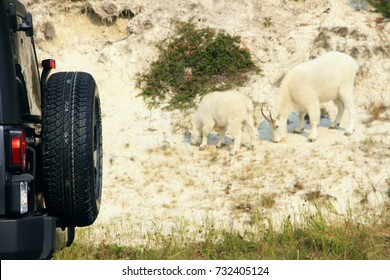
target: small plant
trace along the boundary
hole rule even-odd
[[[310,191],[305,194],[305,199],[309,201],[314,201],[320,199],[322,195],[320,191],[318,190],[314,190],[316,191]]]
[[[175,148],[171,146],[171,145],[167,140],[163,140],[161,144],[159,146],[147,149],[150,154],[155,153],[160,153],[164,155],[165,156],[170,156],[175,152]]]
[[[370,103],[366,108],[366,109],[370,115],[368,119],[363,122],[367,125],[376,120],[389,120],[389,118],[390,116],[387,116],[386,113],[389,109],[389,106],[383,103],[377,103],[370,102]]]
[[[385,144],[381,138],[379,137],[370,136],[365,139],[361,140],[360,143],[359,149],[372,159],[384,159],[388,157],[388,155],[382,151]],[[387,133],[383,135],[387,138]]]
[[[335,198],[327,194],[322,194],[320,190],[314,190],[312,191],[308,191],[304,196],[305,200],[309,201],[310,202],[323,202],[325,203],[331,200],[335,199]]]
[[[238,210],[245,212],[250,212],[253,210],[253,206],[250,203],[244,202],[241,203],[235,206],[235,209]]]
[[[260,205],[265,208],[270,209],[275,205],[275,200],[276,194],[274,193],[270,194],[268,194],[262,195],[260,201]]]
[[[164,103],[167,110],[193,108],[195,98],[213,90],[224,90],[241,85],[248,79],[247,74],[251,71],[261,71],[253,62],[249,49],[241,47],[241,39],[238,35],[232,36],[221,31],[217,32],[210,28],[198,29],[193,22],[178,22],[176,32],[170,37],[157,44],[160,54],[157,60],[151,64],[149,72],[137,75],[137,87],[141,89],[139,96],[143,98],[149,108],[155,108]]]
[[[301,179],[297,178],[296,179],[296,180],[293,185],[293,188],[292,193],[296,193],[298,191],[304,190],[305,186]]]
[[[270,27],[271,25],[272,27],[272,21],[270,17],[265,17],[267,18],[264,18],[263,26],[266,28]]]

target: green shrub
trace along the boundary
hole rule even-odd
[[[390,17],[390,1],[388,0],[368,0],[367,2],[377,9],[377,11],[383,15],[385,17]]]
[[[160,52],[158,59],[150,65],[149,72],[137,75],[137,87],[141,89],[139,96],[143,98],[149,108],[154,108],[163,103],[166,109],[185,109],[193,106],[195,97],[214,90],[223,90],[242,85],[248,78],[247,74],[252,71],[261,71],[253,62],[249,50],[240,46],[241,39],[238,35],[232,36],[223,32],[217,32],[210,28],[197,29],[193,22],[179,22],[173,35],[157,45]]]

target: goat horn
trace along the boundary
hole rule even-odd
[[[272,124],[274,121],[272,118],[271,114],[270,112],[270,117],[265,116],[264,112],[263,111],[263,107],[261,107],[261,112],[263,116],[268,122]]]
[[[275,121],[272,116],[271,112],[270,111],[269,116],[272,124],[276,123],[275,122]]]

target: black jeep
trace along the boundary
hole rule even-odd
[[[90,74],[82,72],[59,72],[48,75],[55,66],[55,60],[45,59],[39,67],[34,44],[32,16],[20,2],[15,0],[0,0],[0,259],[50,259],[57,250],[70,246],[73,241],[76,227],[88,226],[94,223],[99,212],[102,187],[102,131],[100,105],[97,85]]]

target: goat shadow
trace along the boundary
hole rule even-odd
[[[218,133],[210,133],[207,138],[208,139],[207,143],[208,141],[207,145],[216,146],[219,140],[219,136],[220,137]],[[233,138],[229,136],[225,136],[224,139],[224,145],[228,146],[234,143],[234,139]],[[191,144],[191,134],[187,132],[184,135],[183,143],[192,145]]]
[[[272,127],[267,120],[263,120],[256,129],[257,129],[257,133],[256,138],[262,141],[272,141]],[[299,112],[294,112],[289,115],[287,122],[287,133],[293,133],[294,128],[298,125],[299,121]],[[321,114],[319,126],[324,127],[329,127],[332,122],[327,114]],[[216,146],[219,140],[219,133],[210,133],[208,136],[208,145]],[[299,134],[307,139],[309,135],[307,131],[311,129],[309,121],[309,117],[305,118],[304,131]],[[225,136],[224,141],[224,145],[228,146],[234,144],[234,139],[229,136]],[[191,144],[191,133],[186,132],[183,139],[183,143],[187,144]],[[345,129],[339,127],[336,129],[344,131]]]
[[[264,120],[263,120],[257,129],[258,131],[258,138],[263,141],[272,141],[272,127],[268,121]],[[298,112],[294,112],[289,115],[289,116],[287,120],[287,133],[293,133],[294,128],[298,125],[299,121],[299,114]],[[329,127],[331,123],[332,123],[327,114],[322,114],[320,118],[320,121],[319,126],[324,127]],[[311,128],[309,121],[309,119],[306,115],[304,127],[304,131],[299,134],[308,139],[309,133],[308,135],[307,130],[310,130]],[[343,129],[338,127],[337,129],[341,130],[345,130]]]

